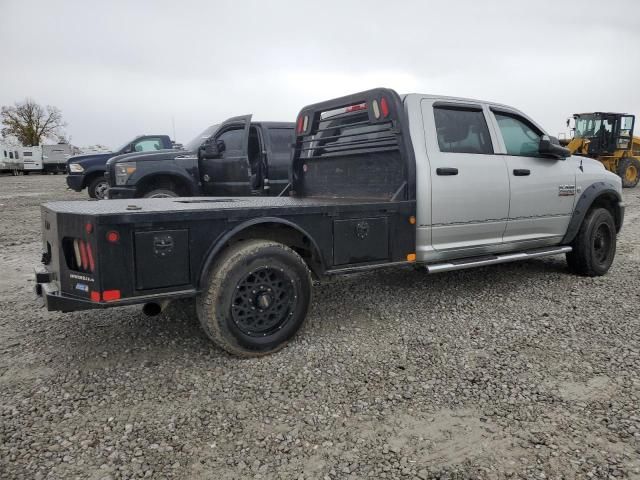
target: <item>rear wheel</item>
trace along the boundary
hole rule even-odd
[[[567,262],[571,270],[576,273],[587,276],[600,276],[607,273],[614,259],[616,251],[616,230],[613,217],[609,210],[602,208],[597,208],[590,211],[585,218],[573,243],[573,251],[567,254]]]
[[[275,352],[283,348],[304,325],[311,296],[311,280],[308,268],[300,256],[288,247],[272,241],[258,240],[247,240],[229,247],[218,260],[212,269],[206,289],[196,300],[198,317],[205,332],[217,345],[232,354],[247,357],[259,356]]]
[[[626,188],[636,187],[640,180],[640,162],[638,159],[630,157],[621,158],[618,164],[617,173],[622,178],[622,186]]]
[[[164,198],[177,197],[179,196],[175,191],[163,188],[158,188],[160,189],[155,189],[151,190],[143,195],[144,198]]]
[[[101,200],[106,198],[107,193],[108,189],[108,183],[104,176],[100,175],[91,181],[88,187],[88,193],[91,198],[97,199]]]

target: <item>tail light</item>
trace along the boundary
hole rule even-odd
[[[96,264],[93,249],[88,241],[77,238],[65,238],[63,241],[63,245],[67,266],[72,270],[87,273],[94,273]]]

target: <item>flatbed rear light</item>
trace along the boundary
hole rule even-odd
[[[81,266],[84,271],[88,270],[89,264],[86,248],[86,244],[83,240],[79,240],[78,242],[79,244],[81,260]]]
[[[63,240],[63,249],[68,268],[72,270],[87,273],[94,273],[96,264],[94,253],[94,250],[89,241],[79,238],[73,238],[65,237]]]
[[[121,298],[121,294],[120,290],[104,290],[106,291],[102,292],[102,297],[105,302],[118,300]]]
[[[106,302],[115,301],[121,299],[121,290],[106,290],[102,292],[94,291],[91,292],[90,297],[91,301],[96,302],[102,302],[100,301]]]
[[[87,242],[86,245],[86,249],[88,260],[89,272],[93,273],[95,269],[95,261],[93,256],[93,252],[91,246],[89,242]]]

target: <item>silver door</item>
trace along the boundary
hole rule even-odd
[[[510,182],[510,199],[509,218],[504,235],[504,242],[508,243],[535,240],[559,241],[566,231],[573,209],[576,189],[575,180],[575,163],[571,161],[542,157],[538,153],[539,141],[544,132],[530,120],[516,112],[493,109],[492,114],[499,137],[500,144],[499,148],[503,150]]]
[[[488,126],[486,108],[479,104],[470,104],[459,102],[439,102],[423,98],[422,111],[427,154],[430,165],[431,191],[431,242],[435,250],[461,256],[483,248],[501,243],[508,216],[509,194],[509,184],[504,159],[494,153],[494,134]]]

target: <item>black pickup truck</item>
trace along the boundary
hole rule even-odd
[[[69,188],[78,192],[87,187],[89,197],[99,199],[106,198],[108,184],[105,178],[107,162],[111,157],[132,152],[138,154],[144,152],[152,153],[161,150],[169,150],[173,148],[173,143],[168,135],[140,135],[129,141],[113,152],[84,154],[70,157],[67,162],[67,184]]]
[[[186,145],[183,151],[168,150],[155,152],[132,153],[111,158],[107,164],[107,176],[109,183],[109,199],[130,198],[148,198],[206,196],[278,195],[287,186],[291,147],[294,136],[294,124],[282,122],[251,122],[251,115],[229,118],[219,125],[211,126]]]
[[[243,356],[261,355],[281,349],[304,324],[311,296],[311,278],[382,267],[420,264],[429,274],[566,253],[570,269],[587,276],[605,275],[614,260],[617,234],[622,225],[621,179],[590,159],[572,157],[529,118],[514,108],[487,102],[412,94],[401,97],[390,89],[376,89],[304,107],[297,118],[292,149],[289,195],[274,197],[206,197],[118,200],[103,202],[54,202],[42,206],[43,266],[36,272],[37,290],[50,310],[69,311],[145,303],[146,313],[158,313],[168,301],[194,297],[198,317],[207,335],[226,351]],[[203,148],[212,156],[220,150],[214,141]],[[490,132],[488,123],[499,125]]]

